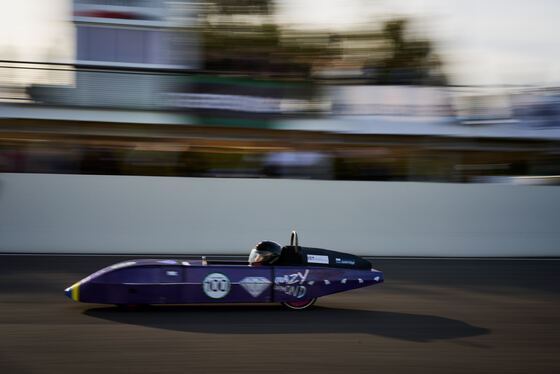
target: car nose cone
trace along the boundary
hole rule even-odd
[[[77,283],[65,289],[65,295],[71,299],[75,301],[79,301],[79,283]]]

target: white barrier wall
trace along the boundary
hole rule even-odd
[[[478,184],[451,184],[396,182],[363,182],[251,179],[180,178],[154,177],[26,174],[0,174],[0,252],[18,252],[175,253],[180,254],[199,253],[247,253],[257,241],[268,239],[287,244],[291,229],[299,230],[300,244],[351,252],[362,255],[397,256],[560,256],[560,188],[552,186],[525,186]]]

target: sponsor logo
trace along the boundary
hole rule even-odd
[[[301,298],[305,296],[307,290],[305,286],[303,285],[309,273],[308,269],[302,274],[301,272],[275,277],[275,284],[274,289],[277,291],[283,292],[287,295],[293,296],[297,298]]]
[[[307,262],[310,263],[329,264],[329,260],[328,256],[320,255],[316,255],[308,254],[307,257]]]
[[[209,297],[213,299],[220,299],[226,296],[229,292],[231,288],[231,283],[229,279],[225,274],[221,273],[209,273],[204,279],[202,283],[202,287],[205,294]]]
[[[347,259],[335,258],[335,262],[336,264],[347,265],[355,265],[355,260],[351,259]]]
[[[268,279],[263,277],[245,277],[240,281],[240,285],[252,296],[256,298],[262,294],[269,286],[272,282]]]

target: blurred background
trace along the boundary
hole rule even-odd
[[[176,372],[187,367],[190,373],[235,372],[274,372],[371,373],[373,368],[385,373],[560,373],[560,299],[560,95],[559,0],[0,0],[0,337],[0,373]],[[199,255],[243,255],[262,239],[288,244],[291,230],[298,230],[300,245],[330,249],[365,256],[386,275],[383,286],[329,296],[306,318],[258,306],[161,308],[135,311],[73,303],[62,294],[66,287],[101,268],[131,256],[180,257]]]
[[[556,46],[555,2],[543,0],[527,3],[434,0],[366,1],[257,0],[175,1],[153,0],[4,0],[0,14],[0,172],[263,178],[290,178],[345,180],[555,184],[560,182],[560,51]]]

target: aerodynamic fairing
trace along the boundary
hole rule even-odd
[[[311,306],[319,297],[335,293],[368,286],[383,282],[383,272],[373,269],[369,261],[351,254],[323,249],[303,247],[298,244],[297,233],[293,232],[290,245],[282,247],[276,243],[268,241],[260,242],[251,252],[248,262],[209,261],[204,258],[197,260],[167,259],[139,259],[121,262],[102,269],[90,275],[66,289],[65,294],[73,300],[82,302],[125,305],[164,304],[215,303],[280,303],[291,309],[305,309]]]

